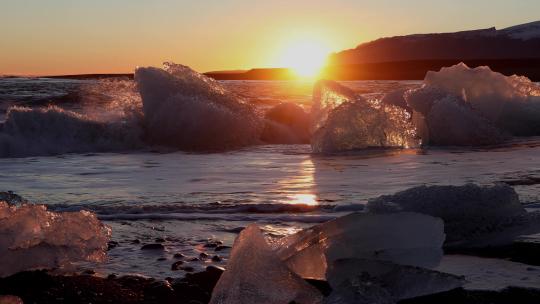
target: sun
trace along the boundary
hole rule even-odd
[[[282,66],[292,69],[298,76],[307,78],[316,77],[320,72],[321,68],[325,65],[327,57],[331,49],[321,42],[313,40],[308,40],[306,41],[294,41],[288,45],[283,52],[281,62]]]

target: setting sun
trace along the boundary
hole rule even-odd
[[[298,76],[305,77],[315,77],[324,65],[327,57],[330,52],[330,48],[326,46],[322,43],[317,41],[297,41],[286,47],[282,55],[281,64],[285,67],[291,68]]]

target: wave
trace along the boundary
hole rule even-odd
[[[41,108],[13,107],[8,111],[6,120],[0,130],[0,157],[16,157],[42,155],[49,155],[69,153],[102,152],[127,150],[140,147],[141,143],[136,130],[131,124],[122,122],[107,123],[94,120],[77,113],[52,106],[53,107]]]
[[[347,211],[353,210],[356,211],[363,209],[363,204],[338,205],[324,204],[317,205],[299,204],[262,203],[246,204],[227,204],[221,203],[199,204],[169,203],[151,205],[147,204],[139,205],[134,204],[132,205],[80,205],[54,204],[49,206],[50,209],[61,212],[70,211],[88,210],[101,215],[128,214],[174,213],[183,213],[187,214],[194,213],[223,214],[246,213],[256,214],[277,213],[303,213],[324,212]]]
[[[71,212],[85,210],[96,214],[99,219],[112,221],[119,220],[214,220],[239,221],[267,221],[317,223],[323,222],[343,214],[364,209],[364,204],[337,205],[323,204],[319,205],[263,203],[257,204],[227,204],[219,203],[192,205],[177,203],[154,205],[119,205],[115,206],[99,205],[67,205],[63,204],[49,205],[48,208],[57,212]]]

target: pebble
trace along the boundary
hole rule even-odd
[[[142,246],[141,249],[142,250],[163,250],[165,249],[163,245],[158,243],[153,243],[155,244],[147,244]]]
[[[212,257],[212,261],[217,262],[221,262],[222,260],[222,258],[220,256],[216,255]]]
[[[180,269],[187,272],[193,272],[194,270],[194,268],[190,266],[185,266],[187,267],[181,267]]]
[[[171,270],[175,271],[181,269],[181,265],[183,264],[183,261],[178,261],[174,263],[171,266]]]
[[[222,245],[218,246],[213,250],[218,251],[220,251],[232,248],[230,246]]]
[[[181,253],[177,253],[173,255],[174,258],[179,259],[184,258],[185,256],[185,255]]]
[[[210,256],[209,255],[203,252],[199,254],[199,258],[202,259],[206,259]]]

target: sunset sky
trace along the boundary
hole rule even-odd
[[[188,65],[200,71],[288,66],[291,60],[287,56],[295,46],[314,44],[326,52],[337,51],[380,37],[416,33],[457,31],[495,26],[499,28],[539,20],[540,0],[454,0],[450,1],[422,0],[395,1],[388,0],[366,1],[341,0],[327,1],[310,0],[268,1],[238,0],[225,1],[143,0],[0,0],[0,74],[30,74],[35,75],[132,72],[135,66],[157,65],[168,60]]]

